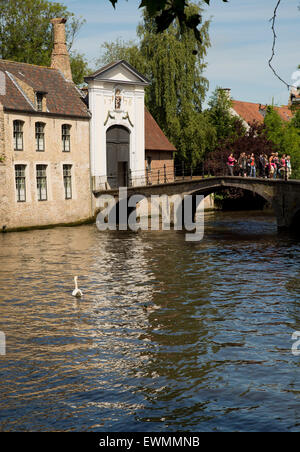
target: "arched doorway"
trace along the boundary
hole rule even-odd
[[[107,168],[107,179],[108,183],[111,188],[123,187],[128,186],[129,155],[130,137],[129,131],[123,126],[116,125],[109,128],[106,133],[106,146]]]

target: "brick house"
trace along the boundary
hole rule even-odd
[[[145,153],[146,175],[147,183],[151,183],[172,182],[174,179],[174,153],[176,149],[170,142],[164,134],[159,126],[147,109],[145,107]]]
[[[246,129],[249,129],[251,124],[256,123],[263,123],[266,112],[267,105],[256,103],[241,101],[231,99],[232,103],[231,111],[232,115],[237,116],[241,119]],[[290,101],[288,106],[273,106],[274,110],[278,113],[282,120],[286,121],[290,121],[293,116],[293,111],[291,107]],[[224,89],[228,97],[231,98],[230,95],[231,89]]]
[[[43,67],[22,63],[0,60],[0,230],[76,222],[90,218],[92,214],[90,182],[89,153],[89,130],[90,114],[80,93],[72,81],[69,58],[65,43],[65,19],[54,19],[52,23],[54,28],[54,44],[51,67]]]

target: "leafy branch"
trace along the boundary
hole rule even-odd
[[[193,30],[195,37],[200,43],[202,42],[201,35],[198,28],[202,21],[202,18],[200,14],[194,14],[187,17],[185,10],[189,5],[189,1],[183,0],[141,0],[139,8],[145,7],[150,17],[154,17],[157,28],[157,32],[162,32],[168,28],[175,19],[178,19],[181,31],[182,31],[186,28]],[[115,9],[118,0],[109,0]],[[208,5],[210,4],[210,0],[202,0]],[[228,0],[221,0],[224,2],[228,2]]]

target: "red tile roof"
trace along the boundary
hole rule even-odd
[[[274,107],[275,111],[277,111],[282,119],[286,121],[292,120],[293,114],[289,107],[287,106],[282,106],[280,107]]]
[[[17,79],[25,83],[36,92],[42,92],[46,93],[46,100],[48,113],[63,116],[70,116],[86,118],[90,118],[90,115],[81,95],[74,84],[66,81],[61,73],[56,69],[28,64],[4,60],[0,60],[0,71],[5,74],[6,88],[5,94],[0,96],[0,102],[6,110],[12,110],[23,111],[33,113],[37,111],[24,92]]]
[[[73,83],[67,82],[58,70],[51,68],[4,60],[0,60],[0,71],[5,74],[5,94],[0,93],[0,102],[6,110],[11,110],[41,114],[36,109],[24,92],[18,79],[25,83],[36,92],[42,92],[46,93],[47,112],[43,112],[42,114],[48,113],[63,116],[70,116],[86,118],[91,118],[88,109],[79,91]],[[159,126],[147,109],[145,109],[145,148],[149,150],[170,151],[174,152],[177,149],[172,145]]]
[[[161,129],[148,110],[145,107],[145,149],[148,150],[172,151],[176,151],[176,149],[170,142]]]
[[[243,119],[249,124],[255,122],[263,122],[263,117],[259,111],[259,104],[247,102],[245,102],[233,100],[232,103],[232,107],[239,116]]]
[[[266,109],[266,106],[258,103],[254,103],[232,100],[232,107],[239,116],[243,119],[249,124],[255,122],[262,123],[264,119],[264,113]],[[274,106],[275,111],[277,111],[281,118],[285,121],[289,121],[293,116],[293,114],[288,106],[284,106],[278,107]]]

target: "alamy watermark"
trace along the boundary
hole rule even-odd
[[[292,340],[295,341],[292,346],[292,354],[295,356],[300,356],[300,331],[294,331],[294,333],[292,335]]]
[[[0,356],[2,355],[6,355],[6,337],[4,332],[0,331]]]
[[[133,230],[131,231],[146,230],[159,231],[160,229],[165,230],[170,230],[172,226],[176,230],[183,230],[188,231],[185,236],[186,241],[201,241],[204,236],[204,195],[184,195],[183,197],[179,195],[152,195],[148,198],[142,195],[138,194],[128,197],[128,191],[126,187],[119,188],[119,196],[117,200],[113,195],[105,194],[98,198],[98,207],[103,209],[97,215],[96,223],[99,231],[114,230]]]

